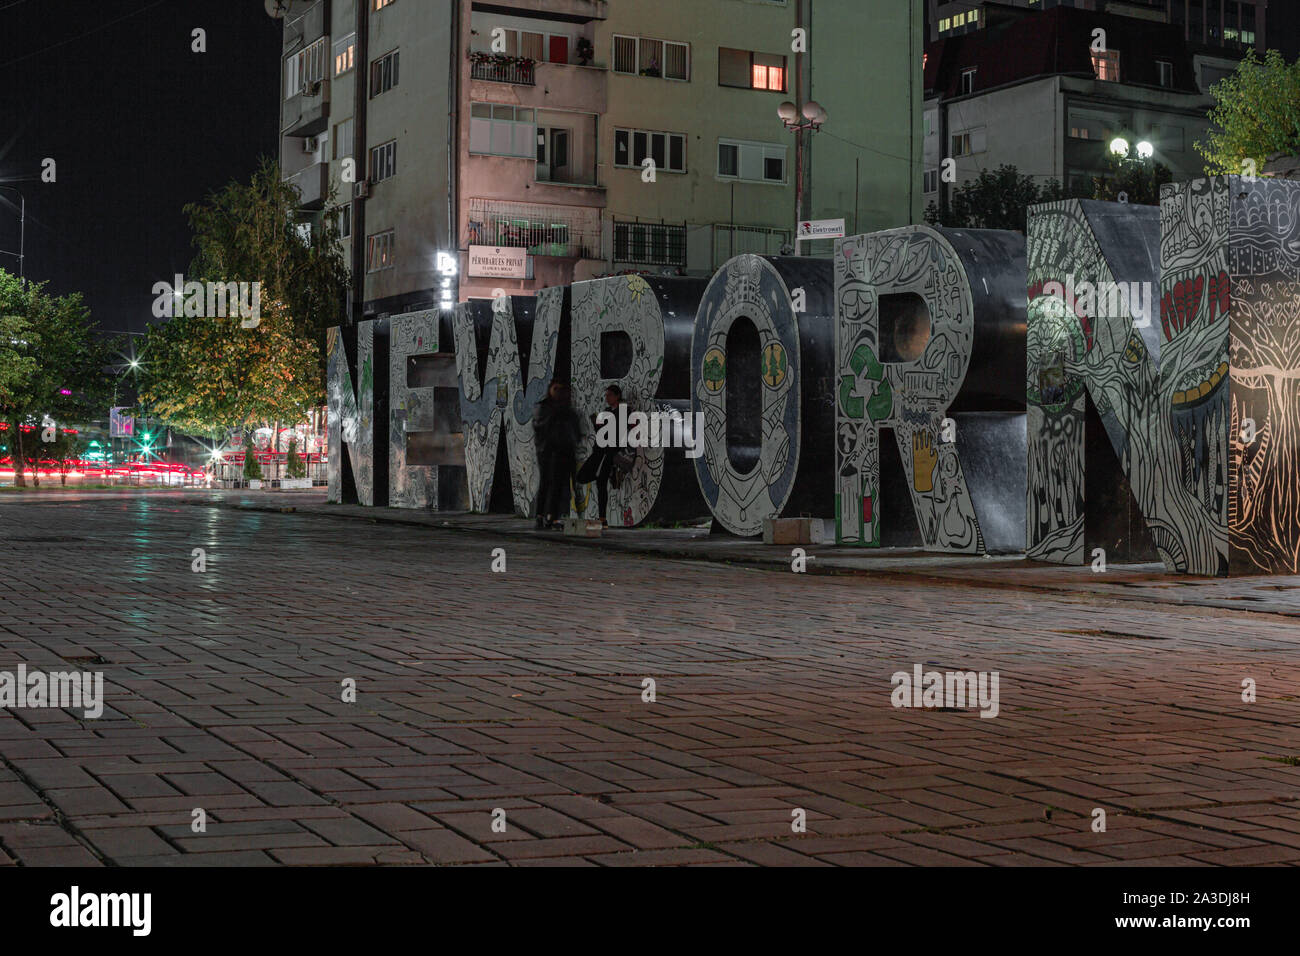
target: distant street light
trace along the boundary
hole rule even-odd
[[[1130,147],[1128,141],[1122,137],[1117,137],[1110,142],[1110,152],[1119,157],[1127,157]]]
[[[1149,141],[1142,141],[1138,143],[1136,148],[1138,157],[1143,160],[1151,158],[1154,154],[1154,147]]]

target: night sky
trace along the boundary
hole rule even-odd
[[[152,317],[153,283],[188,271],[194,252],[182,207],[234,179],[247,181],[261,155],[276,156],[281,23],[266,16],[262,0],[0,0],[0,182],[16,186],[27,198],[26,273],[58,293],[82,291],[99,325],[109,331],[141,331]],[[18,249],[17,204],[9,190],[0,190],[0,250]],[[191,33],[197,26],[207,30],[207,53],[191,53]],[[57,161],[57,182],[41,182],[41,163],[46,156]],[[16,274],[17,259],[0,254],[0,266]]]

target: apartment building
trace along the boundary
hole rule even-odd
[[[1089,189],[1092,177],[1104,171],[1108,146],[1115,137],[1153,144],[1154,158],[1171,169],[1175,182],[1203,176],[1203,160],[1193,147],[1208,131],[1209,86],[1236,65],[1219,50],[1196,52],[1175,24],[1061,7],[1037,13],[1003,7],[989,16],[988,26],[973,33],[944,37],[926,48],[925,165],[923,188],[926,203],[943,204],[944,195],[980,173],[1008,163],[1041,182],[1052,178],[1080,191]],[[946,159],[953,159],[957,183],[944,183],[941,173]],[[1106,30],[1106,50],[1093,49],[1094,29]]]
[[[1273,37],[1266,37],[1266,17],[1270,4],[1269,0],[998,0],[998,5],[1041,11],[1061,7],[1067,7],[1172,24],[1180,29],[1185,40],[1195,46],[1220,47],[1242,51],[1252,47],[1262,52]],[[930,40],[967,33],[981,28],[988,13],[984,8],[991,5],[983,0],[926,0]],[[1287,6],[1296,0],[1272,0],[1272,6]]]
[[[515,294],[627,269],[705,275],[732,255],[748,251],[776,253],[793,244],[797,220],[843,218],[847,230],[868,231],[918,221],[924,209],[920,187],[922,0],[867,5],[853,0],[416,0],[294,0],[285,18],[281,162],[311,212],[338,217],[358,281],[353,315],[392,314],[505,292]],[[777,114],[784,101],[820,103],[828,117],[820,131],[790,132]],[[803,243],[804,254],[827,253],[830,242]]]

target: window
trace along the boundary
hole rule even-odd
[[[399,51],[395,50],[372,62],[370,80],[370,94],[372,98],[389,90],[398,85],[398,79]]]
[[[641,37],[615,35],[613,39],[613,71],[622,74],[664,78],[679,81],[689,81],[689,45],[684,43]]]
[[[786,147],[782,145],[734,141],[719,141],[718,152],[718,177],[754,182],[785,183]]]
[[[952,24],[951,18],[941,18],[939,22],[939,30],[941,33],[946,32],[951,28]]]
[[[1161,87],[1173,87],[1173,64],[1167,61],[1157,60],[1158,82]]]
[[[686,138],[684,134],[641,130],[615,129],[614,166],[639,169],[647,157],[653,159],[656,169],[664,171],[682,173],[686,171],[685,162]]]
[[[953,24],[954,28],[964,26],[966,22],[966,13],[963,12],[955,15],[953,19]]]
[[[494,104],[471,103],[470,144],[470,153],[527,158],[536,160],[537,138],[534,111],[530,108],[524,108]]]
[[[728,48],[719,48],[719,71],[718,82],[720,86],[785,92],[787,84],[786,56],[767,54]]]
[[[373,0],[372,10],[378,11],[392,4],[396,0]]]
[[[338,76],[353,69],[355,64],[356,35],[353,33],[336,42],[333,47],[334,61],[334,75]]]
[[[337,212],[337,220],[340,239],[349,239],[351,236],[351,225],[352,213],[351,204],[345,204],[338,207]]]
[[[543,33],[511,28],[503,28],[505,47],[504,51],[507,55],[526,57],[538,62],[569,63],[569,50],[573,43],[573,37],[567,34]]]
[[[950,154],[955,157],[984,152],[986,148],[986,131],[985,127],[981,127],[953,134],[951,141],[952,148]]]
[[[1120,50],[1107,50],[1105,51],[1093,51],[1092,56],[1092,62],[1095,76],[1099,80],[1111,82],[1120,82]]]
[[[309,93],[319,89],[318,84],[325,76],[325,49],[326,41],[324,37],[285,59],[285,99],[302,92]]]
[[[1070,135],[1072,138],[1083,139],[1091,139],[1089,128],[1085,127],[1071,127],[1070,131]]]
[[[939,173],[939,169],[928,169],[924,171],[923,184],[923,192],[928,193],[932,193],[938,191]]]
[[[396,175],[396,141],[394,140],[372,148],[370,152],[370,182],[377,183]]]
[[[926,112],[924,115],[924,132],[926,136],[936,135],[936,114],[933,112]]]
[[[1162,125],[1152,127],[1150,137],[1163,152],[1181,152],[1185,150],[1185,135],[1184,128],[1180,126]]]
[[[684,267],[686,263],[686,231],[684,225],[620,222],[614,221],[614,261],[628,262],[661,266],[675,266]]]
[[[961,92],[963,95],[973,93],[975,86],[975,79],[977,68],[964,70],[961,75]]]
[[[351,156],[353,145],[353,120],[349,118],[338,123],[334,124],[331,136],[332,150],[332,159],[337,160]]]
[[[367,242],[367,272],[372,273],[393,268],[395,263],[395,243],[393,230],[389,230],[369,236]]]

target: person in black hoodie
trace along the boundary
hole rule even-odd
[[[603,447],[597,442],[593,447],[591,454],[578,470],[576,481],[580,484],[593,482],[597,483],[600,518],[603,527],[607,525],[607,513],[610,487],[618,488],[622,474],[615,466],[628,455],[625,449],[615,446]],[[601,411],[617,416],[619,407],[622,403],[622,389],[617,385],[611,385],[604,391],[605,406]],[[589,417],[593,433],[600,434],[599,412]]]
[[[568,514],[572,480],[576,470],[576,451],[582,436],[581,418],[572,406],[572,394],[568,383],[557,380],[551,383],[546,397],[536,407],[533,422],[537,447],[540,477],[536,522],[539,529],[556,529],[562,527],[562,518]]]

